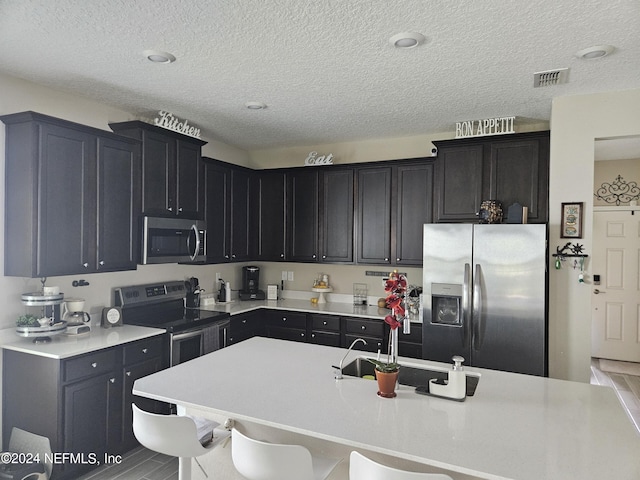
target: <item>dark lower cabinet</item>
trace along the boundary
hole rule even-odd
[[[262,336],[266,334],[266,330],[265,326],[266,322],[263,309],[242,314],[231,316],[230,321],[229,345],[234,344],[255,336]]]
[[[411,323],[410,334],[403,334],[401,327],[398,336],[398,355],[413,358],[422,358],[422,323]]]
[[[291,340],[305,342],[309,341],[307,322],[307,313],[276,310],[268,310],[264,313],[266,321],[267,337],[285,340]]]
[[[341,317],[344,324],[344,340],[343,347],[348,348],[356,339],[361,338],[367,342],[366,345],[360,342],[356,343],[353,348],[361,351],[387,353],[388,328],[384,322],[380,320],[352,317]]]
[[[310,342],[316,344],[332,346],[337,347],[341,347],[341,322],[339,316],[318,314],[309,314],[311,330]]]
[[[54,465],[52,480],[73,479],[98,466],[90,460],[94,454],[102,462],[105,454],[116,455],[124,453],[137,445],[131,429],[132,415],[130,406],[132,401],[142,401],[131,393],[132,384],[136,379],[162,369],[164,355],[161,336],[134,342],[60,360],[4,349],[3,354],[3,418],[3,444],[8,445],[12,428],[16,427],[49,438],[53,453],[84,454],[85,462],[66,462]],[[146,401],[145,407],[158,413],[169,410],[162,403]]]

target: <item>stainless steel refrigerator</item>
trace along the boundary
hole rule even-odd
[[[534,375],[547,375],[547,233],[545,224],[425,224],[424,228],[423,295],[423,359],[450,363],[452,355],[464,356],[466,365]]]

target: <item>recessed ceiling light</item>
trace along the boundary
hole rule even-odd
[[[267,105],[261,102],[251,101],[249,101],[245,103],[245,105],[247,109],[256,110],[266,109]]]
[[[427,39],[422,34],[414,32],[403,32],[392,36],[389,40],[390,43],[397,48],[405,49],[415,47],[424,42]]]
[[[169,53],[161,51],[153,50],[145,50],[143,53],[148,60],[155,63],[165,63],[165,64],[174,62],[177,58],[175,56]]]
[[[597,45],[599,46],[594,46],[583,49],[575,53],[575,56],[581,59],[590,59],[601,58],[611,53],[616,49],[610,45]]]

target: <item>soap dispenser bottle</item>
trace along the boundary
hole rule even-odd
[[[450,388],[450,397],[456,399],[464,399],[466,396],[466,377],[462,363],[464,362],[464,358],[460,356],[454,356],[452,359],[454,363],[452,368],[449,372],[448,379],[448,385]]]

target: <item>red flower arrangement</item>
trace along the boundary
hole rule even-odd
[[[396,330],[400,326],[401,326],[406,317],[405,318],[406,310],[405,312],[404,302],[407,286],[407,281],[405,276],[395,271],[390,274],[390,275],[385,284],[385,291],[388,294],[385,300],[387,307],[391,310],[391,314],[387,315],[384,320],[390,327],[392,330]]]

